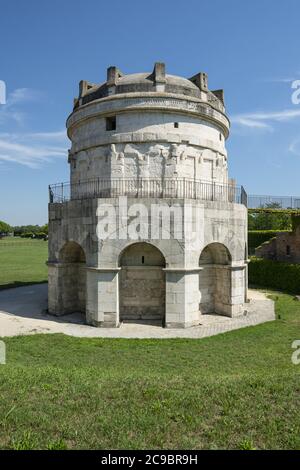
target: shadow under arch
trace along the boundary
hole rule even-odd
[[[207,245],[202,251],[199,260],[200,271],[199,278],[200,303],[199,307],[202,314],[213,314],[228,315],[228,307],[231,303],[231,273],[230,269],[232,258],[228,248],[224,245],[218,242],[214,242]]]
[[[120,278],[119,279],[119,303],[120,321],[133,322],[153,323],[157,324],[164,325],[165,321],[165,295],[166,285],[164,269],[166,265],[165,258],[159,249],[150,243],[146,242],[134,242],[126,247],[119,255]]]
[[[59,272],[59,280],[61,288],[61,295],[62,313],[66,314],[78,312],[85,314],[86,310],[86,257],[83,248],[77,242],[71,241],[67,241],[62,247],[59,252],[59,261],[60,265]]]

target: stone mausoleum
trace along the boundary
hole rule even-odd
[[[247,197],[243,189],[228,177],[228,160],[225,144],[228,137],[230,124],[225,112],[223,90],[209,90],[207,74],[201,72],[188,79],[166,73],[164,63],[156,63],[152,72],[146,73],[124,74],[116,67],[108,67],[106,81],[99,84],[80,81],[79,96],[74,101],[73,111],[66,121],[71,145],[69,152],[70,182],[50,186],[49,223],[49,312],[56,315],[78,312],[84,314],[88,324],[100,327],[118,327],[121,322],[154,322],[166,327],[187,327],[199,325],[202,316],[210,313],[231,317],[244,316],[247,310]],[[99,223],[107,232],[107,237],[99,236]],[[197,225],[194,238],[190,234]],[[177,230],[182,222],[183,230]]]

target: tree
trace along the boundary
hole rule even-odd
[[[46,225],[41,226],[40,231],[46,233],[44,234],[48,234],[48,224],[44,224]]]
[[[279,212],[278,213],[274,212],[259,212],[255,213],[248,214],[248,230],[289,230],[292,228],[291,215],[287,213]],[[281,209],[281,205],[275,202],[274,203],[270,203],[263,206],[267,209]]]
[[[26,233],[30,233],[35,234],[41,232],[48,233],[48,224],[46,224],[42,226],[36,225],[28,225],[16,226],[14,227],[14,231],[15,235],[22,236],[22,234]]]
[[[11,226],[3,221],[0,221],[0,234],[5,234],[9,233],[13,231]]]

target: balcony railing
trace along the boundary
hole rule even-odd
[[[244,204],[247,208],[247,195],[243,187],[232,184],[225,184],[201,181],[187,178],[167,178],[163,179],[147,178],[132,179],[124,178],[117,178],[107,179],[97,178],[70,184],[71,183],[60,183],[49,186],[49,197],[50,203],[62,203],[71,200],[93,198],[112,198],[122,196],[141,198],[181,198],[238,203]]]

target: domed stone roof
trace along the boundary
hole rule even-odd
[[[122,76],[118,79],[117,86],[120,90],[129,89],[133,91],[156,91],[152,89],[155,85],[155,81],[153,79],[153,75],[149,73],[136,73]],[[189,80],[185,78],[178,76],[165,74],[165,92],[186,94],[192,96],[200,97],[200,91],[198,87]]]
[[[82,105],[113,95],[137,93],[164,93],[182,95],[200,100],[206,95],[205,101],[218,101],[218,107],[223,106],[223,94],[221,90],[214,92],[209,91],[207,85],[207,75],[202,71],[189,79],[178,76],[165,74],[165,64],[161,63],[156,63],[152,73],[137,73],[125,75],[116,67],[112,66],[107,69],[107,81],[100,84],[94,84],[84,81],[80,81],[80,87],[79,98],[75,101],[74,110]]]

